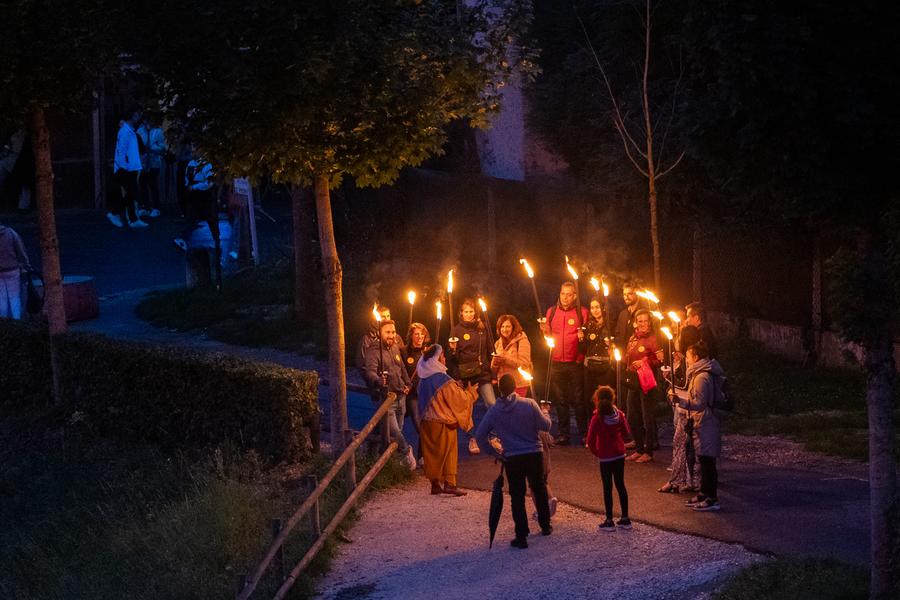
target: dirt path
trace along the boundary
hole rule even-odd
[[[489,493],[474,491],[464,498],[428,495],[428,483],[419,478],[413,485],[380,493],[364,505],[362,516],[349,533],[353,543],[342,545],[331,570],[320,583],[318,597],[333,599],[367,598],[372,599],[420,598],[432,600],[441,594],[467,598],[497,597],[544,598],[555,600],[585,598],[647,599],[666,598],[673,599],[702,598],[725,576],[761,558],[742,547],[688,535],[674,533],[637,523],[632,531],[597,532],[598,516],[561,503],[554,519],[554,533],[548,537],[539,536],[535,525],[528,550],[511,549],[508,544],[514,533],[507,499],[493,549],[488,550],[487,523]]]

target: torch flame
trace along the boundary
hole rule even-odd
[[[660,331],[662,331],[669,340],[673,340],[673,335],[668,327],[664,326],[660,327]]]
[[[442,320],[442,305],[441,301],[436,301],[435,306],[436,304],[436,315],[438,320]]]
[[[519,261],[524,267],[529,278],[533,279],[534,277],[534,272],[526,259],[522,258]]]
[[[614,353],[614,357],[617,362],[621,361],[622,357],[621,353],[618,347],[615,347],[613,351]]]
[[[673,322],[677,324],[681,322],[681,319],[675,311],[669,311],[667,314],[668,318]]]
[[[651,315],[660,321],[663,320],[664,316],[660,311],[651,311]]]
[[[483,313],[486,313],[487,309],[487,307],[485,302],[483,298],[479,298],[478,300],[478,304],[479,304]]]
[[[555,341],[553,337],[551,336],[544,336],[545,341],[548,347],[551,349],[555,348]]]
[[[644,297],[651,302],[658,305],[659,303],[659,299],[652,291],[648,290],[644,290]]]
[[[605,282],[603,283],[602,284],[604,297],[608,297],[609,295],[609,287]]]
[[[448,272],[447,291],[448,293],[452,293],[453,289],[453,269],[452,269]]]
[[[381,315],[378,310],[378,305],[376,302],[373,306],[372,313],[376,321],[380,323],[382,319]]]
[[[522,378],[529,382],[533,380],[533,375],[521,367],[518,367],[518,371]]]
[[[569,262],[568,256],[565,256],[566,266],[570,274],[576,282],[579,278],[577,272]]]
[[[415,303],[416,297],[417,296],[415,291],[410,290],[407,295],[408,301],[411,306]]]
[[[590,282],[591,286],[598,292],[600,291],[600,283],[598,279],[595,277],[591,277]]]

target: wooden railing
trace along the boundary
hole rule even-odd
[[[396,395],[390,392],[385,400],[362,430],[356,436],[349,430],[344,433],[348,438],[348,445],[321,481],[278,531],[264,557],[252,574],[245,581],[236,597],[237,600],[248,600],[255,590],[272,561],[281,554],[284,543],[293,529],[313,507],[317,507],[319,498],[346,464],[347,468],[347,481],[350,494],[338,511],[307,552],[282,583],[274,598],[282,600],[295,582],[299,575],[308,565],[374,479],[385,465],[397,447],[397,442],[387,443],[387,411],[396,400]],[[386,447],[376,462],[359,483],[356,482],[355,451],[379,423],[382,423],[381,431]]]

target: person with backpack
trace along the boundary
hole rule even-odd
[[[541,328],[543,335],[554,339],[554,346],[551,352],[550,380],[551,384],[551,399],[556,408],[558,420],[558,433],[556,443],[564,446],[570,444],[571,412],[574,408],[581,445],[585,443],[589,413],[583,401],[583,367],[584,357],[581,345],[584,339],[583,328],[588,319],[588,311],[582,306],[580,312],[577,307],[577,289],[573,281],[566,281],[561,285],[558,302],[547,309]]]
[[[697,511],[716,511],[720,509],[717,491],[718,476],[716,462],[721,453],[721,425],[720,418],[717,414],[717,404],[727,404],[725,396],[725,378],[723,369],[715,359],[711,359],[705,342],[700,341],[688,347],[685,356],[686,361],[687,393],[686,399],[680,401],[681,407],[687,411],[686,433],[691,437],[700,466],[700,493],[686,502],[686,506]]]

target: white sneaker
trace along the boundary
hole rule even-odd
[[[148,223],[142,221],[140,218],[136,220],[129,223],[129,227],[134,228],[144,228],[149,227]]]
[[[150,216],[150,211],[149,211],[145,209],[138,209],[137,211],[137,215],[139,219],[142,217],[146,216]]]
[[[120,217],[112,213],[107,212],[106,217],[111,222],[111,224],[118,228],[122,228],[123,224]]]
[[[555,515],[557,511],[558,504],[558,500],[556,497],[552,497],[549,499],[549,503],[550,515],[551,517]]]
[[[148,214],[149,217],[154,218],[161,216],[159,215],[161,214],[159,210],[154,208],[155,209],[150,210]]]
[[[411,471],[416,471],[417,462],[415,458],[411,447],[409,447],[407,451],[406,457],[407,465]]]
[[[480,449],[475,439],[470,437],[468,445],[468,452],[472,455],[476,455],[480,454]]]

